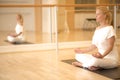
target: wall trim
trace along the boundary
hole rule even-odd
[[[31,1],[27,1],[21,0],[23,1],[19,0],[0,0],[0,3],[31,3]]]
[[[4,46],[0,46],[0,53],[16,52],[22,52],[25,51],[23,52],[29,51],[33,51],[48,50],[57,50],[56,44],[57,45],[56,43],[44,43],[42,44],[32,44],[22,45],[18,45]],[[87,47],[91,45],[91,41],[77,41],[75,42],[62,42],[58,43],[58,49],[69,49],[83,47]],[[120,45],[120,42],[117,41],[116,44],[119,45]]]
[[[32,44],[22,45],[18,45],[4,46],[0,46],[0,53],[12,52],[16,52],[29,51],[45,50],[56,50],[57,46],[56,48],[56,43],[44,43],[42,44]],[[73,48],[82,47],[86,47],[90,45],[91,43],[91,41],[79,41],[77,42],[60,42],[58,45],[58,49],[62,49]]]

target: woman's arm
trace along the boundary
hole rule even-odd
[[[20,33],[15,35],[15,37],[16,37],[22,34],[22,32],[20,32]]]
[[[107,40],[108,44],[108,48],[107,49],[102,56],[104,57],[112,51],[114,44],[115,40],[115,36],[113,36]]]
[[[96,49],[97,48],[93,43],[92,45],[84,49],[78,49],[80,48],[75,49],[75,52],[78,53],[86,53]]]
[[[22,32],[18,33],[20,34],[12,34],[9,36],[16,37],[22,34]]]
[[[108,48],[107,49],[102,56],[99,52],[92,54],[92,55],[97,58],[103,58],[111,52],[113,48],[115,40],[115,36],[110,37],[112,38],[107,39],[108,44]]]

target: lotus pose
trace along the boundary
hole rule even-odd
[[[96,70],[102,68],[107,69],[114,68],[118,66],[119,57],[116,46],[115,45],[115,36],[116,38],[113,26],[111,24],[112,19],[112,15],[108,8],[109,7],[103,6],[100,7],[97,7],[96,10],[96,21],[100,24],[96,29],[93,36],[92,41],[92,45],[90,47],[83,49],[75,49],[75,54],[76,52],[75,59],[78,61],[71,63],[75,66],[84,67],[89,69],[90,70]],[[95,53],[91,54],[87,54],[87,52],[94,50],[97,49],[97,51]]]
[[[7,38],[8,41],[12,43],[22,43],[24,41],[23,32],[23,18],[21,14],[17,14],[16,18],[17,20],[17,24],[15,28],[15,32],[17,33],[12,34],[14,33],[10,34],[9,35]]]

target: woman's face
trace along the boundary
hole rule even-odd
[[[20,19],[20,16],[18,14],[16,17],[17,21],[21,20]]]
[[[96,20],[98,23],[106,21],[105,20],[105,15],[101,10],[97,9],[96,12]]]

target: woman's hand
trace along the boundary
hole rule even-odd
[[[11,35],[9,36],[16,37],[16,34],[12,33],[8,35]]]
[[[12,37],[17,37],[17,35],[12,35]]]
[[[97,58],[103,58],[103,56],[98,52],[93,54],[91,55]]]
[[[76,52],[74,53],[84,53],[84,51],[78,48],[77,47],[74,51]]]

